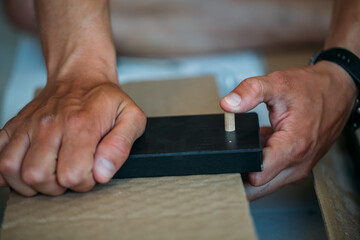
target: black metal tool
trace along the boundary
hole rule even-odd
[[[134,144],[129,157],[125,163],[113,178],[153,177],[166,176],[201,175],[206,174],[236,173],[262,171],[262,152],[260,140],[258,118],[256,113],[245,113],[243,114],[236,114],[235,120],[236,130],[232,132],[226,132],[224,129],[224,114],[190,116],[160,117],[148,118],[147,126],[144,134]]]

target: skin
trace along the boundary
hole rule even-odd
[[[254,200],[264,196],[278,189],[287,184],[300,181],[307,177],[316,163],[328,150],[341,133],[352,110],[358,91],[350,75],[342,68],[333,62],[321,61],[312,66],[293,68],[271,73],[264,76],[246,79],[230,93],[221,100],[221,106],[224,110],[234,112],[246,112],[262,102],[266,103],[269,110],[271,128],[261,128],[265,147],[263,151],[263,171],[258,173],[249,173],[248,180],[245,184],[248,200]],[[339,47],[345,48],[360,56],[360,45],[357,39],[360,34],[360,1],[354,0],[336,1],[330,32],[324,48]]]
[[[271,48],[279,48],[284,46],[314,43],[320,43],[324,41],[330,21],[332,0],[301,0],[258,0],[254,1],[248,0],[177,0],[173,1],[163,0],[145,0],[131,1],[111,1],[111,16],[115,45],[119,54],[149,56],[169,56],[189,54],[195,54],[230,51],[239,51],[239,49],[250,48],[262,49]]]
[[[331,17],[332,0],[259,0],[255,1],[249,0],[177,0],[173,1],[161,0],[139,0],[135,1],[123,0],[110,0],[110,13],[113,37],[118,55],[153,56],[161,56],[166,57],[178,55],[231,51],[247,48],[265,49],[269,48],[273,49],[291,45],[322,43],[326,37]],[[7,15],[14,25],[36,34],[36,25],[34,9],[32,5],[32,0],[6,0]]]
[[[109,181],[114,173],[119,169],[126,159],[133,143],[143,132],[146,124],[146,118],[144,114],[137,106],[121,89],[118,82],[116,68],[115,49],[112,41],[107,2],[103,0],[92,1],[89,5],[87,1],[44,1],[35,1],[38,14],[41,41],[47,67],[48,77],[45,89],[16,116],[8,122],[0,132],[0,185],[4,186],[8,185],[24,196],[32,196],[39,192],[54,196],[62,194],[67,189],[82,192],[89,191],[97,182],[102,183]]]
[[[115,58],[115,50],[111,35],[107,2],[103,0],[93,1],[53,1],[39,0],[36,4],[40,35],[48,72],[48,82],[42,93],[25,107],[17,116],[8,122],[0,132],[0,186],[10,186],[24,196],[32,196],[39,192],[50,195],[60,195],[67,189],[82,192],[89,191],[96,182],[102,183],[107,182],[126,160],[133,142],[143,133],[146,122],[144,114],[136,105],[120,88],[117,78]],[[261,129],[264,146],[264,172],[249,174],[245,190],[250,201],[268,194],[285,185],[305,178],[319,159],[325,153],[340,134],[349,116],[358,92],[352,79],[342,68],[331,62],[322,61],[312,66],[288,69],[245,80],[219,103],[223,109],[232,112],[246,112],[262,102],[266,103],[270,113],[271,127]],[[336,46],[344,47],[360,56],[360,47],[356,37],[360,35],[360,1],[350,0],[336,1],[330,33],[324,48]]]

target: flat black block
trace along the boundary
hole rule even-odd
[[[115,174],[114,178],[148,177],[169,176],[197,175],[208,174],[233,173],[252,172],[261,171],[262,165],[262,153],[260,141],[258,117],[256,113],[247,113],[243,114],[236,114],[235,120],[236,124],[236,131],[232,132],[225,132],[224,127],[224,114],[189,116],[167,117],[160,117],[148,118],[145,134],[137,140],[134,144],[129,157],[120,170]]]

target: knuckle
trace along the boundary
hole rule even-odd
[[[10,137],[7,132],[3,129],[1,130],[0,131],[0,154],[2,150],[9,142],[10,138]]]
[[[249,92],[253,95],[257,96],[261,94],[262,92],[262,86],[259,80],[255,78],[250,78],[243,81],[243,86],[247,89],[245,90]]]
[[[84,170],[83,172],[83,169],[75,167],[71,167],[73,168],[68,168],[61,170],[57,173],[57,179],[60,185],[66,188],[69,188],[80,185],[89,179],[87,177],[86,175]]]
[[[54,121],[54,115],[49,114],[51,115],[46,115],[41,117],[40,120],[40,127],[42,128],[47,127],[53,125]]]
[[[129,155],[132,144],[132,142],[126,137],[122,135],[117,135],[107,142],[107,146],[111,149],[107,149],[106,153],[103,153],[108,155],[110,152],[112,156],[113,154],[117,156],[127,156]]]
[[[88,128],[88,126],[87,126],[89,118],[86,118],[85,114],[84,114],[80,112],[72,112],[65,114],[65,123],[67,127],[71,130],[75,130],[76,131],[86,128]]]
[[[18,117],[14,117],[8,121],[3,128],[3,130],[9,131],[10,132],[14,131],[14,130],[16,127],[18,123],[17,118],[18,120]]]
[[[297,163],[301,163],[306,155],[309,151],[310,144],[309,141],[304,138],[300,138],[295,141],[295,142],[292,154],[296,160]]]
[[[19,167],[17,163],[11,159],[6,157],[4,157],[1,159],[0,166],[0,173],[4,176],[11,176],[17,173],[18,170],[19,172]]]
[[[1,135],[5,136],[9,141],[10,139],[10,138],[14,137],[14,135],[25,132],[27,132],[27,131],[29,124],[29,120],[21,120],[17,117],[14,117],[6,123],[4,127],[1,130]]]
[[[36,168],[25,168],[22,173],[22,180],[28,185],[33,186],[38,185],[49,182],[52,180],[52,175],[50,172],[46,171]]]
[[[10,142],[10,139],[11,137],[11,141],[20,141],[20,142],[24,141],[25,138],[26,140],[29,133],[29,130],[31,126],[31,120],[27,119],[23,121],[22,121],[15,125],[15,124],[10,128],[6,127],[6,126],[4,127],[5,133],[8,137]]]
[[[272,72],[267,75],[271,80],[271,81],[275,82],[280,83],[286,82],[286,78],[283,72],[281,71],[275,71],[273,72]]]
[[[141,133],[142,132],[145,130],[145,127],[147,120],[145,113],[139,108],[137,107],[135,108],[134,108],[132,112],[133,116],[133,117],[137,122],[138,127],[142,128],[141,129]]]
[[[136,106],[137,107],[133,107],[132,112],[134,116],[136,119],[141,119],[139,120],[143,119],[146,119],[146,117],[144,113],[141,109]]]

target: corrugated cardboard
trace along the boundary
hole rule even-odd
[[[2,228],[1,239],[8,239],[166,239],[256,239],[240,175],[239,174],[226,175],[194,176],[113,180],[105,185],[97,185],[94,190],[86,194],[69,192],[59,197],[49,197],[41,195],[31,198],[22,197],[12,191],[9,199]],[[173,115],[180,115],[219,112],[217,91],[214,79],[209,77],[186,80],[177,80],[149,83],[130,83],[122,87],[143,109],[148,116]]]
[[[214,239],[254,239],[254,233],[249,214],[248,208],[239,174],[229,175],[198,176],[128,179],[114,180],[103,186],[98,185],[92,192],[83,194],[71,192],[59,197],[38,196],[34,198],[24,198],[12,192],[10,197],[3,226],[2,239],[84,239],[88,240],[95,239]]]

